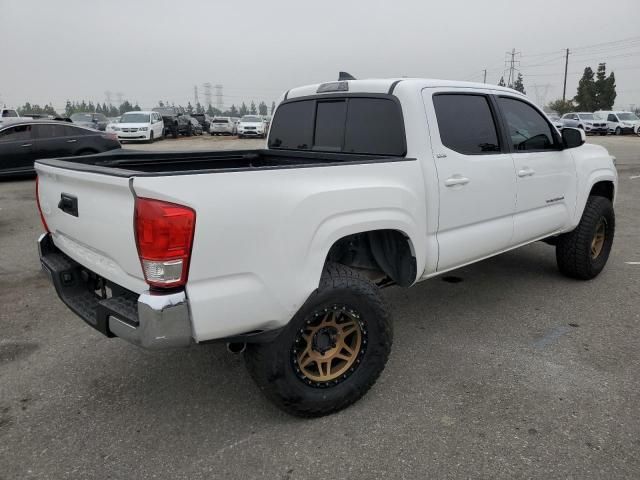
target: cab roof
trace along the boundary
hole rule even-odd
[[[467,82],[450,80],[415,78],[391,78],[389,79],[376,79],[346,80],[332,81],[298,87],[289,90],[286,94],[286,99],[294,98],[325,93],[367,93],[386,94],[391,93],[392,89],[401,84],[403,87],[408,84],[417,89],[426,88],[436,88],[440,87],[461,88],[488,89],[505,92],[506,93],[522,95],[521,93],[509,88],[500,86],[473,82]],[[347,84],[348,90],[336,90],[331,88],[338,88],[338,84]],[[325,91],[317,91],[322,87]]]

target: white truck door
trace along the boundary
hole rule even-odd
[[[498,96],[497,101],[503,116],[508,139],[512,144],[517,186],[517,199],[514,220],[514,232],[513,243],[517,245],[558,232],[570,224],[576,207],[576,171],[573,157],[569,150],[563,150],[560,139],[544,115],[524,99],[506,96]]]
[[[496,122],[497,114],[490,96],[478,91],[459,91],[453,92],[442,89],[424,89],[423,94],[431,136],[431,142],[437,171],[440,206],[437,237],[439,248],[438,271],[450,269],[491,255],[508,248],[511,244],[516,193],[513,159],[501,141]]]

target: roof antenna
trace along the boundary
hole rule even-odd
[[[338,80],[340,81],[349,80],[355,80],[357,79],[350,74],[346,72],[342,71],[340,71]]]

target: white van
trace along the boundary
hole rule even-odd
[[[131,111],[123,114],[118,123],[110,126],[110,129],[116,132],[120,141],[146,141],[153,144],[154,140],[163,138],[164,126],[163,119],[159,113],[154,111]]]
[[[634,133],[640,136],[640,118],[631,112],[621,111],[599,111],[594,112],[594,116],[599,119],[606,120],[608,127],[608,131],[617,135],[621,135],[627,133]]]

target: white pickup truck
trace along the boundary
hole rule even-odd
[[[378,290],[386,285],[408,286],[448,271],[542,239],[554,246],[560,272],[583,281],[597,277],[607,261],[614,237],[617,176],[613,158],[600,146],[585,144],[584,132],[566,127],[560,135],[540,109],[514,90],[489,85],[424,79],[379,79],[329,82],[292,89],[283,96],[272,120],[266,150],[174,153],[121,151],[79,158],[37,161],[37,196],[45,232],[39,240],[41,261],[63,302],[97,331],[150,348],[173,347],[212,341],[226,341],[236,350],[243,350],[250,373],[267,396],[283,410],[302,416],[319,416],[344,408],[365,394],[383,370],[392,346],[391,319]]]

